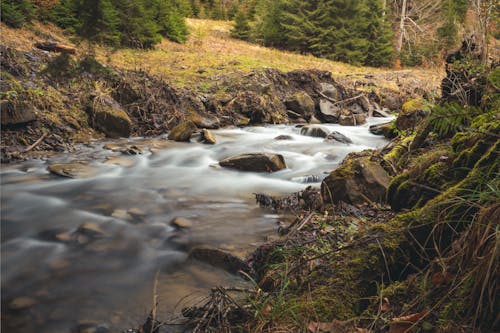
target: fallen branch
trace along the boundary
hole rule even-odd
[[[35,148],[47,137],[48,133],[44,133],[38,140],[28,147],[22,151],[22,153],[26,153],[34,149]]]
[[[39,42],[35,44],[35,47],[39,49],[52,52],[56,52],[68,54],[76,54],[76,48],[66,45],[58,43],[52,42]]]

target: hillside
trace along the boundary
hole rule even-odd
[[[435,86],[439,85],[439,80],[444,74],[441,68],[435,69],[410,69],[395,72],[391,69],[381,69],[366,67],[358,67],[315,57],[288,52],[265,47],[232,38],[229,36],[232,25],[231,21],[220,21],[196,19],[186,19],[191,36],[184,45],[165,40],[153,50],[124,49],[114,50],[110,48],[100,47],[96,49],[97,59],[104,64],[122,69],[133,70],[144,70],[151,74],[160,76],[170,82],[177,85],[192,85],[200,82],[208,82],[220,75],[240,74],[267,67],[284,71],[316,69],[330,71],[334,77],[373,75],[381,79],[379,83],[383,84],[385,79],[389,85],[393,81],[386,75],[401,73],[399,79],[404,81],[405,77],[410,76]],[[71,44],[71,36],[67,36],[58,28],[51,25],[46,25],[35,22],[32,27],[20,29],[14,29],[2,24],[2,44],[27,52],[33,47],[33,41],[52,39],[67,44]],[[82,57],[87,50],[83,44],[78,51],[78,56]],[[398,88],[394,84],[391,88]]]

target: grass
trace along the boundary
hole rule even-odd
[[[400,75],[394,76],[394,69],[379,69],[367,67],[358,67],[315,57],[310,55],[302,55],[257,45],[230,38],[231,22],[195,19],[187,19],[187,24],[191,35],[185,44],[179,44],[165,40],[153,50],[124,49],[114,50],[104,47],[96,47],[97,60],[107,65],[123,69],[136,70],[142,70],[162,77],[172,84],[181,86],[206,83],[216,80],[222,75],[229,75],[240,76],[255,69],[274,68],[284,71],[312,69],[328,70],[336,77],[349,76],[361,76],[369,74],[381,77],[380,83],[398,90],[399,79],[405,80],[410,73],[412,78],[421,81],[431,81],[436,87],[442,75],[442,70],[428,69],[416,69],[397,71]],[[1,43],[5,45],[29,52],[35,41],[51,39],[64,43],[71,44],[71,39],[60,30],[52,25],[36,22],[32,25],[22,29],[12,29],[1,23],[2,36]],[[78,56],[83,57],[89,48],[83,44],[79,46]]]

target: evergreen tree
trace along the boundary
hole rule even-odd
[[[75,0],[75,10],[78,16],[77,23],[75,29],[78,34],[92,42],[98,42],[113,45],[119,45],[121,36],[120,23],[120,18],[117,11],[110,0]]]
[[[282,47],[286,45],[286,37],[284,34],[284,30],[282,26],[285,2],[285,0],[276,0],[272,1],[268,0],[260,0],[256,5],[255,23],[252,32],[253,39],[261,42],[265,45],[269,46]]]
[[[384,15],[381,0],[371,0],[373,1],[368,1],[364,9],[364,15],[362,15],[366,23],[366,25],[363,30],[363,36],[368,42],[367,55],[363,65],[379,67],[380,66],[388,66],[392,64],[394,59],[393,34],[389,22]]]
[[[250,36],[251,28],[248,21],[246,14],[242,11],[238,11],[235,17],[235,23],[233,28],[231,31],[231,37],[236,38],[244,40],[248,40]]]
[[[121,32],[121,45],[130,47],[145,48],[150,48],[161,41],[160,29],[153,17],[151,9],[151,0],[137,0],[133,1],[125,0],[112,0],[117,8],[119,14],[120,22],[119,28]],[[146,3],[149,10],[144,9]]]
[[[12,27],[17,28],[21,27],[27,22],[34,18],[34,8],[32,3],[28,0],[1,0],[0,3],[1,17],[1,21]]]
[[[188,31],[183,17],[180,12],[182,10],[177,7],[178,4],[173,0],[153,0],[150,5],[152,6],[153,19],[157,24],[159,28],[158,31],[161,35],[175,42],[183,42],[187,39]]]

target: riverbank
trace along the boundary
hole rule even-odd
[[[372,105],[393,112],[399,111],[404,100],[410,97],[435,96],[440,74],[435,71],[386,71],[348,66],[338,63],[261,48],[258,54],[270,52],[269,56],[258,57],[262,61],[269,59],[269,63],[255,64],[244,61],[255,52],[256,46],[242,42],[236,42],[228,37],[229,23],[193,20],[190,25],[193,30],[192,36],[186,45],[164,44],[156,50],[130,53],[97,48],[94,54],[88,52],[85,45],[78,45],[76,56],[60,55],[34,48],[34,41],[55,41],[71,46],[71,38],[53,26],[36,23],[29,28],[13,29],[2,25],[2,89],[3,110],[11,110],[2,117],[2,161],[18,160],[45,151],[74,151],[73,143],[77,144],[106,136],[153,136],[166,132],[186,120],[194,120],[198,128],[209,127],[239,126],[264,123],[277,124],[311,121],[309,117],[319,109],[321,84],[333,84],[339,93],[333,97],[344,100],[364,94]],[[196,61],[184,64],[182,59],[191,59],[188,54],[215,60],[221,57],[219,47],[230,52],[234,65],[211,64],[211,69],[195,67]],[[304,116],[292,105],[297,94],[305,93],[315,102],[315,109]],[[122,123],[121,128],[112,128],[99,114],[105,114],[114,122]],[[197,31],[204,37],[204,47],[196,47]],[[315,114],[318,121],[327,121],[319,114]]]

